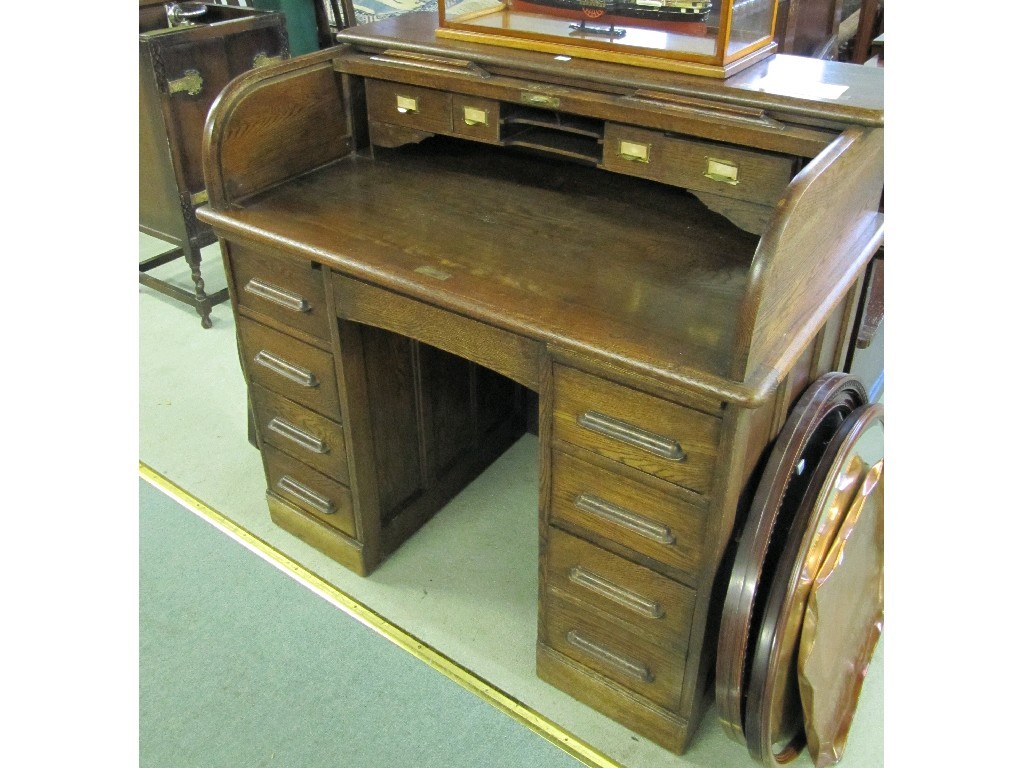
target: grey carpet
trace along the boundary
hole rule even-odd
[[[313,766],[493,766],[570,767],[582,764],[519,723],[360,624],[140,478],[140,765],[144,768],[200,767]]]

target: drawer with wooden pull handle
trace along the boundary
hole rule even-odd
[[[704,494],[709,490],[718,451],[721,422],[717,417],[595,377],[565,366],[555,366],[554,436],[675,484]]]
[[[545,559],[546,587],[590,604],[615,616],[632,625],[642,634],[660,637],[668,643],[684,643],[689,631],[695,597],[694,590],[581,539],[555,528],[549,528]]]
[[[663,645],[609,621],[600,613],[560,599],[546,592],[541,613],[540,641],[595,672],[667,709],[675,709],[679,704],[686,657],[686,646]]]
[[[333,356],[326,352],[240,315],[236,320],[244,364],[250,381],[339,422],[341,416]]]
[[[232,241],[229,245],[229,257],[235,292],[240,305],[270,316],[287,326],[325,340],[329,338],[330,314],[327,310],[322,270],[313,268],[312,264],[261,252]]]
[[[695,584],[704,560],[704,548],[707,514],[704,508],[658,489],[557,450],[552,452],[551,523],[569,524],[592,532],[603,538],[617,543],[679,571],[678,576],[688,583]]]
[[[343,430],[341,425],[321,415],[273,393],[258,385],[253,385],[249,391],[262,444],[268,444],[311,466],[329,477],[347,485],[349,481],[348,459]]]
[[[356,536],[351,493],[347,487],[323,475],[299,461],[269,445],[263,445],[262,449],[268,488],[273,493],[347,535]]]

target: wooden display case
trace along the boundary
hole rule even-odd
[[[438,0],[439,37],[552,53],[562,57],[579,57],[716,77],[729,76],[775,52],[777,46],[773,37],[779,0]]]

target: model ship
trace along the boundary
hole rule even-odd
[[[529,0],[529,4],[566,11],[580,13],[587,18],[596,19],[606,15],[631,18],[637,18],[662,21],[706,22],[712,6],[711,0]]]

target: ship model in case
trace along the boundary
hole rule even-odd
[[[443,0],[439,4],[439,37],[552,53],[563,59],[577,57],[725,78],[773,53],[777,49],[773,38],[778,0],[500,0]]]

